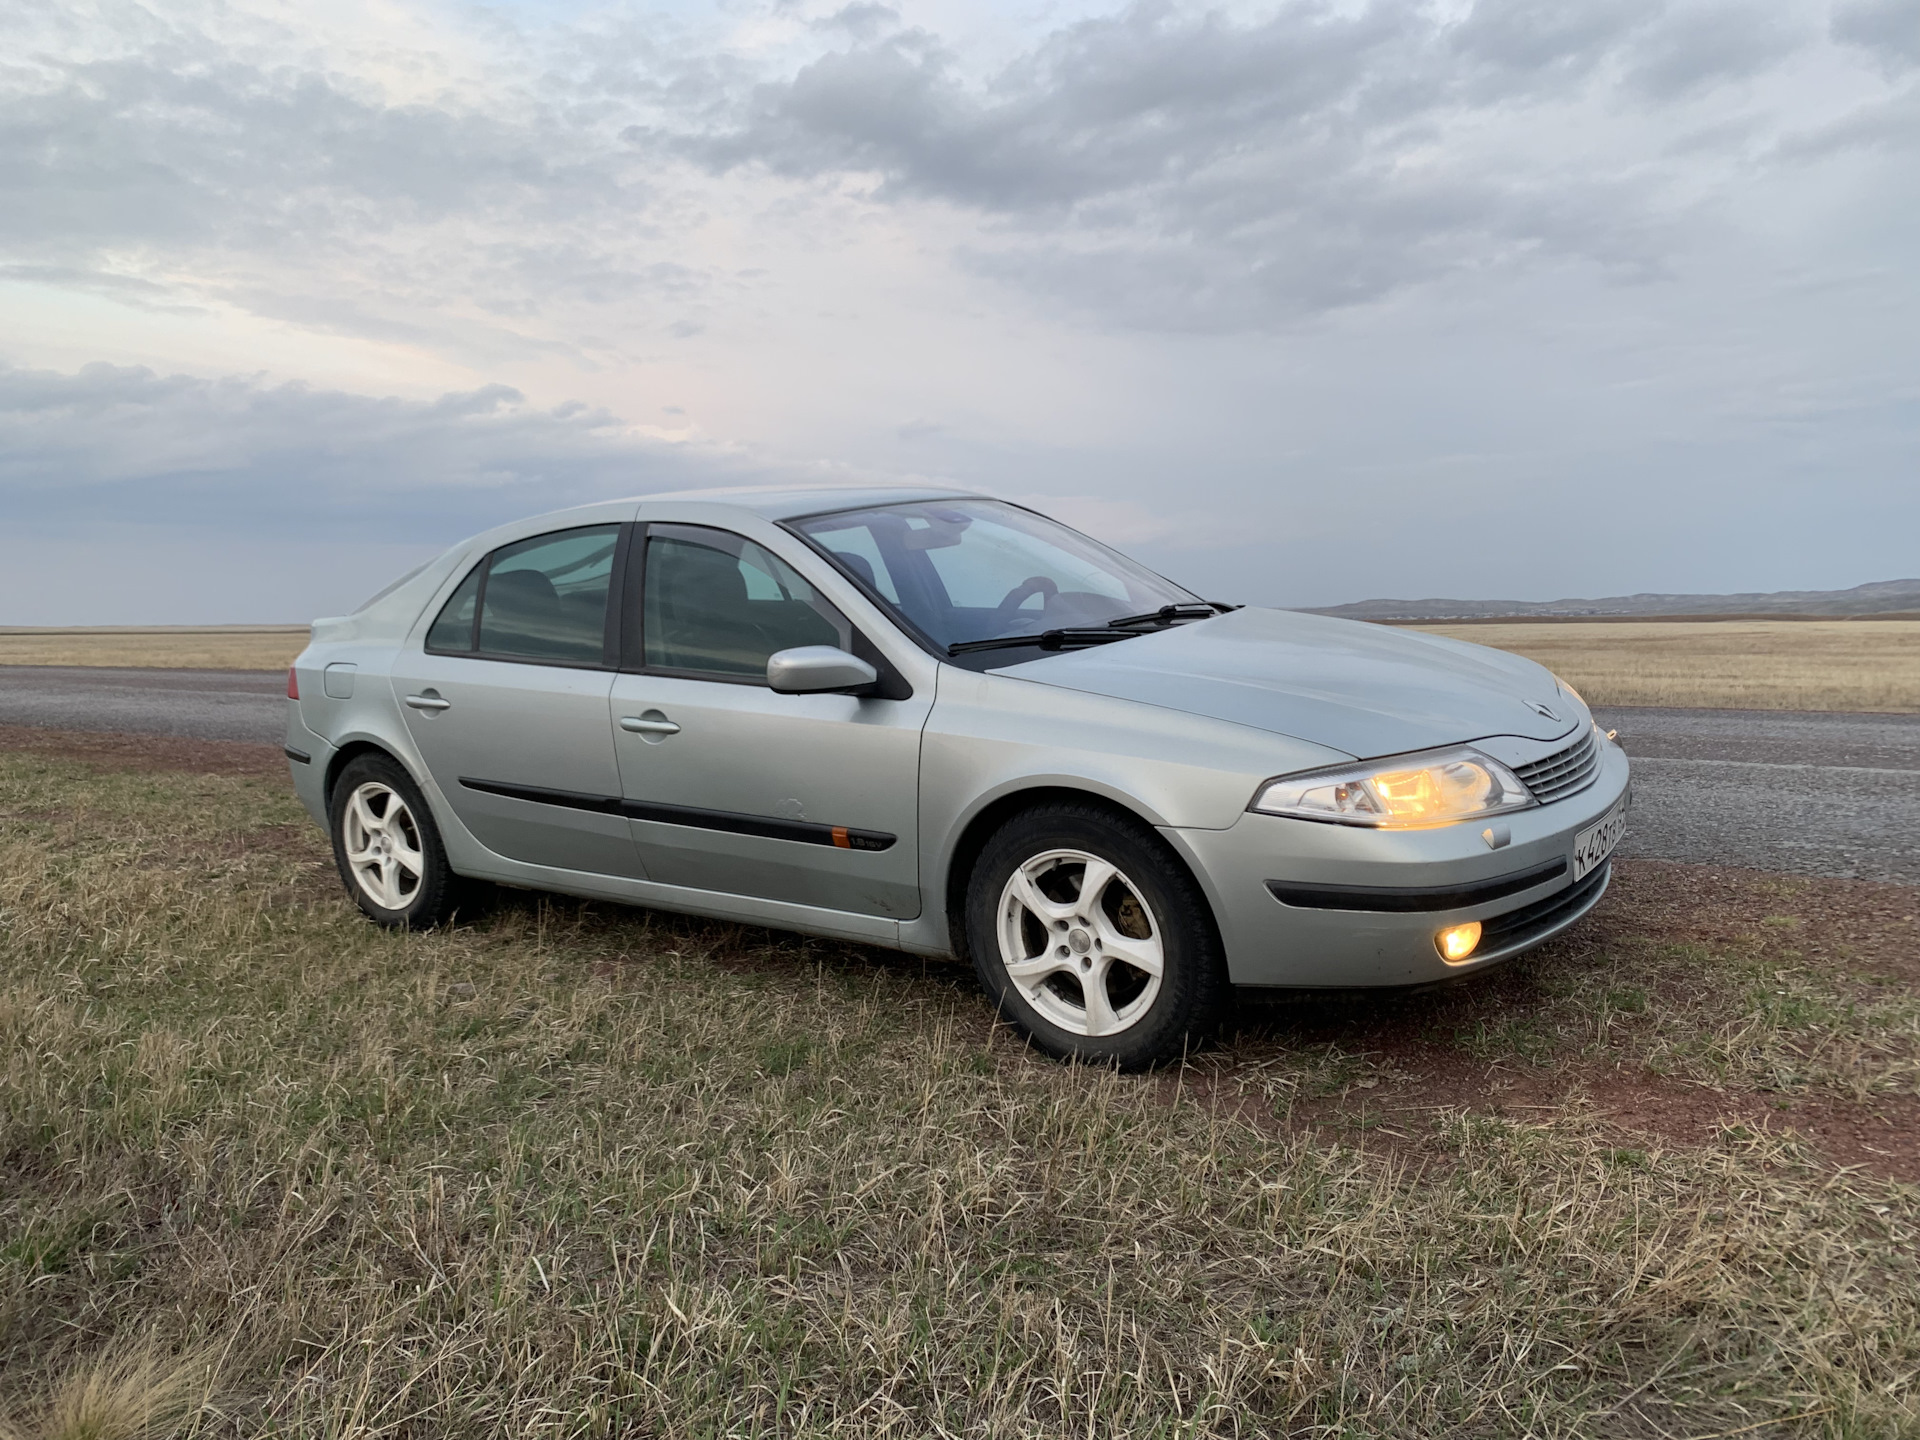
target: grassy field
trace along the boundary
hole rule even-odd
[[[0,627],[0,665],[96,666],[252,670],[285,670],[307,642],[307,626],[227,626],[223,627],[83,627],[49,629]]]
[[[1485,624],[1417,627],[1526,655],[1561,673],[1593,704],[1873,711],[1920,711],[1920,621],[1832,622],[1731,621],[1690,623],[1608,622]],[[252,669],[284,669],[307,641],[302,627],[0,631],[0,664],[82,665]]]
[[[1515,652],[1545,664],[1575,686],[1591,704],[1864,711],[1920,711],[1920,621],[1723,621],[1719,622],[1547,622],[1419,626],[1423,630]]]
[[[1220,1045],[1174,1073],[1132,1078],[1040,1061],[996,1027],[959,966],[627,910],[517,895],[450,932],[392,936],[358,919],[269,757],[169,771],[166,750],[14,732],[0,744],[0,1401],[17,1434],[116,1440],[151,1402],[156,1434],[366,1436],[1912,1436],[1920,1358],[1920,1008],[1913,890],[1635,867],[1580,934],[1469,988],[1248,1009]]]

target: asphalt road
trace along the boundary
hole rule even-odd
[[[1620,854],[1729,865],[1803,874],[1920,884],[1920,715],[1614,708],[1596,712],[1603,725],[1617,728],[1634,768],[1634,809]]]
[[[1634,812],[1621,854],[1920,885],[1920,716],[1672,709],[1609,708],[1598,713],[1603,725],[1618,729],[1635,767]],[[284,677],[281,673],[0,666],[0,724],[97,730],[280,744],[284,733]]]
[[[281,745],[286,731],[285,672],[0,666],[0,724],[172,736]]]

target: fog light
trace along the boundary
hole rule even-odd
[[[1436,945],[1444,960],[1450,963],[1460,963],[1469,958],[1477,948],[1482,935],[1482,924],[1476,921],[1444,928],[1436,936]]]

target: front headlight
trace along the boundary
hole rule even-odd
[[[1248,808],[1264,813],[1343,824],[1383,828],[1416,828],[1478,818],[1531,807],[1536,801],[1508,767],[1467,745],[1436,751],[1301,773],[1268,781]]]

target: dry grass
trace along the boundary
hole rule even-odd
[[[1423,630],[1522,654],[1551,668],[1575,686],[1591,704],[1899,712],[1920,710],[1920,621],[1725,621],[1721,622],[1549,622],[1419,626]]]
[[[285,670],[307,642],[307,626],[227,626],[223,627],[137,627],[36,629],[0,628],[0,665],[141,667],[248,670]]]
[[[181,1355],[169,1354],[148,1340],[114,1345],[77,1361],[55,1379],[45,1395],[14,1418],[0,1417],[0,1440],[162,1440],[196,1428],[208,1413],[219,1368],[217,1352],[207,1347]]]
[[[1713,1130],[1700,1145],[1631,1149],[1579,1108],[1502,1118],[1442,1103],[1363,1151],[1287,1122],[1294,1112],[1392,1082],[1391,1065],[1357,1044],[1263,1023],[1174,1076],[1130,1078],[1036,1061],[992,1027],[965,973],[899,956],[604,907],[517,899],[450,933],[398,937],[366,926],[339,895],[320,843],[278,784],[239,776],[133,773],[0,753],[0,1403],[32,1411],[45,1380],[137,1344],[233,1347],[221,1407],[189,1422],[207,1435],[512,1436],[1034,1435],[1911,1435],[1920,1358],[1920,1199],[1912,1187],[1828,1167],[1796,1139],[1746,1127]],[[1405,1001],[1456,1055],[1614,1043],[1686,1073],[1765,1071],[1807,1018],[1715,984],[1713,1037],[1689,1050],[1659,969],[1756,974],[1750,954],[1559,951],[1511,973],[1554,998],[1531,1014],[1499,989]],[[1795,1083],[1823,1092],[1908,1090],[1907,1012],[1846,1011],[1822,1000],[1816,1024],[1875,1057],[1865,1076],[1834,1060],[1810,1064]],[[1617,962],[1655,1002],[1612,1006],[1651,1019],[1617,1027],[1582,1012]]]
[[[1560,673],[1594,704],[1868,711],[1920,711],[1920,621],[1830,622],[1731,621],[1694,623],[1594,622],[1422,626],[1418,628],[1524,654]],[[89,665],[275,670],[286,668],[306,643],[306,627],[133,627],[95,630],[0,630],[0,664]]]

